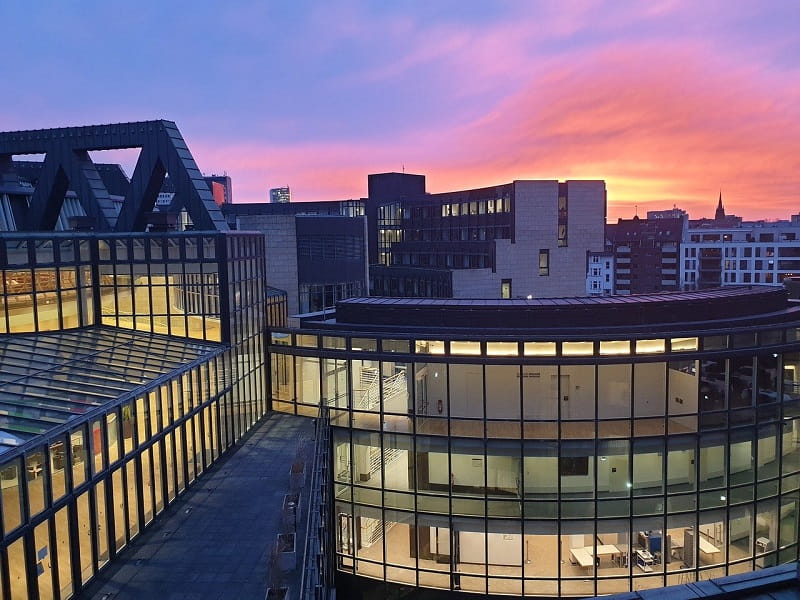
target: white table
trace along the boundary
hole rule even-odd
[[[701,535],[698,539],[699,543],[699,547],[700,551],[706,554],[713,554],[721,551],[715,546],[708,541]]]
[[[599,557],[608,556],[614,556],[620,553],[619,547],[608,544],[606,545],[600,545],[595,548],[591,546],[587,547],[570,549],[570,552],[575,562],[582,567],[590,567],[596,565],[595,556]]]

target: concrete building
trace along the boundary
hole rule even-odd
[[[370,294],[383,296],[481,298],[550,297],[584,295],[586,288],[587,253],[604,250],[604,229],[606,210],[606,190],[603,181],[518,181],[493,187],[435,194],[425,193],[425,176],[397,173],[369,175],[367,210],[370,232]]]
[[[227,205],[222,208],[232,229],[264,232],[267,246],[267,274],[270,286],[286,291],[289,316],[333,308],[338,300],[367,294],[368,271],[366,253],[367,229],[362,205],[355,201],[309,203],[262,203]]]

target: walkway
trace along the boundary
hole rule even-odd
[[[241,445],[202,476],[193,487],[173,504],[77,597],[86,600],[139,600],[143,598],[158,598],[162,600],[181,600],[264,599],[268,585],[270,552],[278,533],[282,532],[282,502],[289,489],[289,470],[301,444],[305,442],[307,457],[313,454],[313,419],[272,413],[243,440]],[[297,568],[283,576],[283,583],[298,589],[308,498],[302,497],[299,524]]]

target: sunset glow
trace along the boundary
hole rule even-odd
[[[0,6],[0,20],[21,25],[8,28],[5,81],[14,80],[15,91],[0,109],[0,130],[167,117],[177,122],[204,172],[226,172],[233,178],[235,202],[267,201],[267,188],[291,185],[294,200],[323,200],[366,196],[367,173],[405,170],[426,175],[430,192],[478,187],[520,179],[606,179],[611,219],[679,205],[694,217],[711,216],[721,188],[727,211],[748,218],[786,218],[800,209],[800,99],[800,5],[796,3],[690,2],[583,2],[318,3],[307,6],[202,3],[190,11],[149,2],[110,18],[115,9],[96,2],[81,14],[54,3]],[[65,54],[84,65],[77,73],[60,70]],[[54,93],[42,95],[39,84],[45,78]]]

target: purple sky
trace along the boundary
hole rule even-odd
[[[800,2],[712,1],[697,2],[489,1],[307,2],[33,2],[6,0],[0,6],[4,50],[0,131],[162,118],[176,121],[202,170],[232,175],[236,202],[265,201],[268,188],[290,184],[295,200],[323,200],[365,196],[367,173],[404,170],[425,174],[432,192],[486,186],[518,179],[601,178],[607,180],[610,218],[678,204],[696,217],[711,216],[721,187],[728,212],[751,218],[784,218],[800,210]]]

